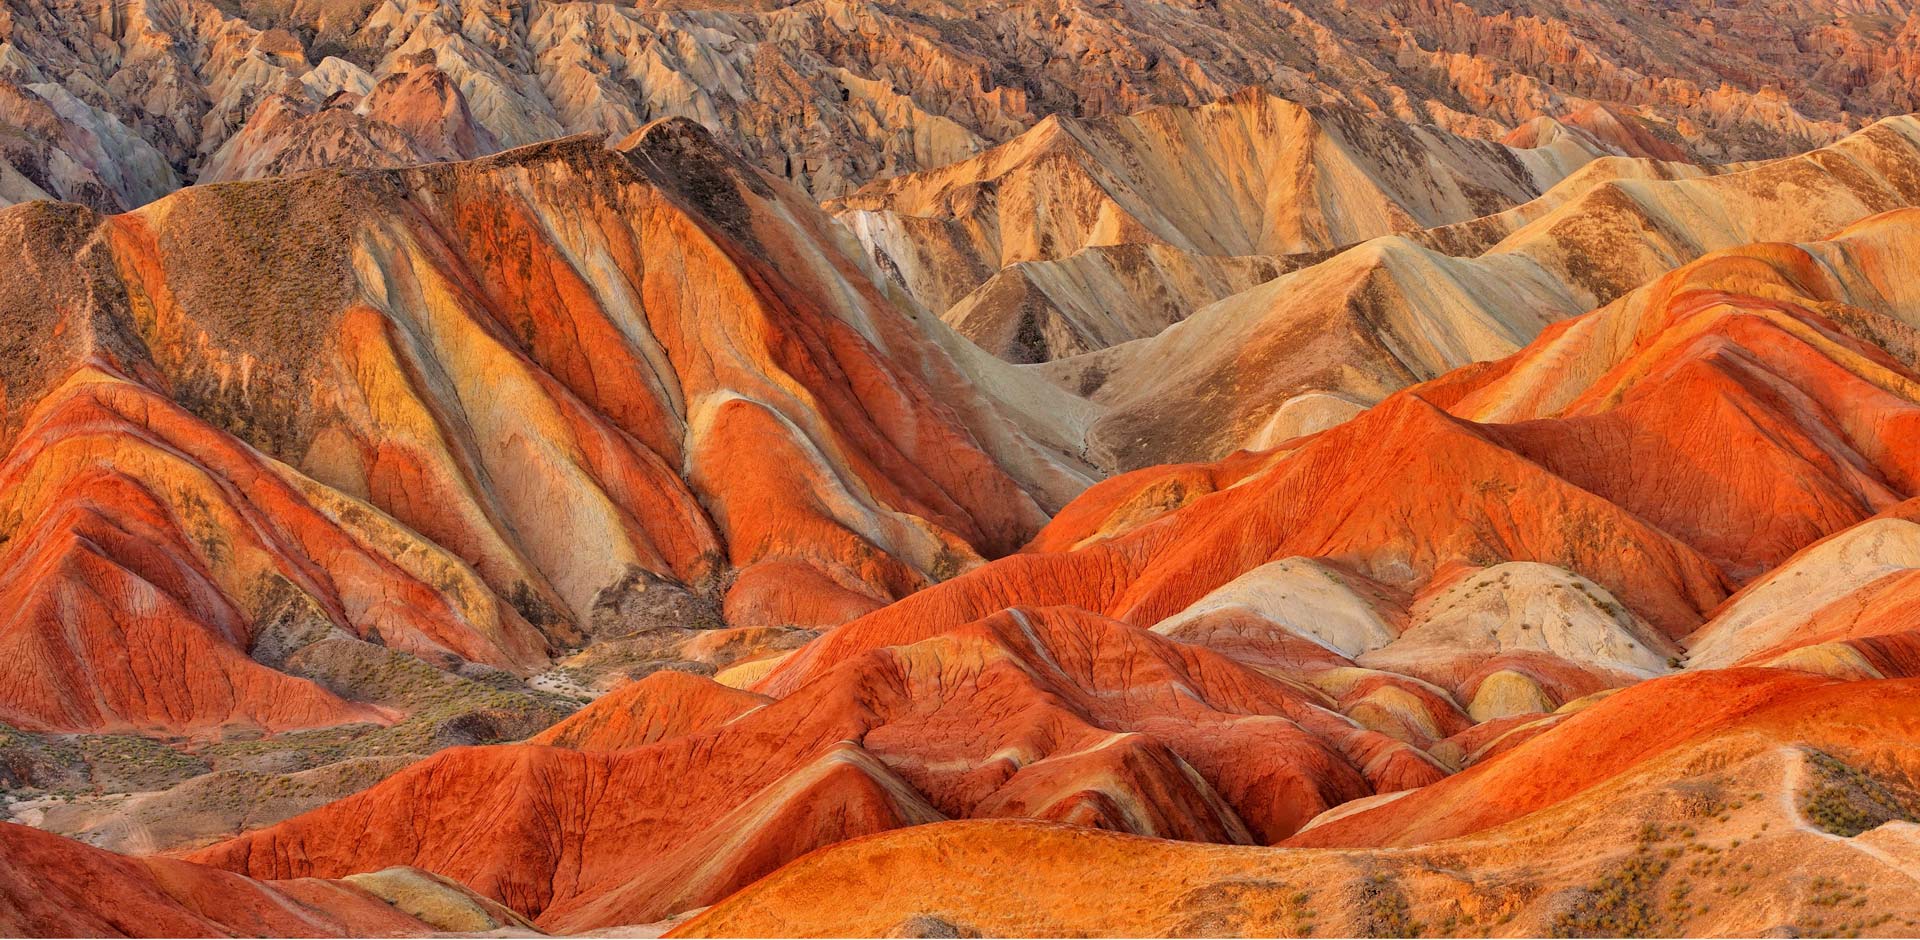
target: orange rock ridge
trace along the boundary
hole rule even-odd
[[[705,608],[738,624],[834,625],[1024,542],[1083,479],[1080,468],[1028,434],[1019,413],[974,390],[969,368],[883,296],[819,212],[722,151],[688,124],[646,129],[618,153],[581,140],[554,144],[472,165],[192,189],[135,214],[102,219],[38,203],[6,212],[0,231],[55,286],[90,277],[90,295],[16,299],[54,349],[18,359],[6,376],[6,516],[18,530],[5,589],[19,611],[10,642],[38,668],[9,675],[0,718],[32,730],[202,730],[245,724],[270,731],[393,718],[246,659],[271,632],[340,630],[450,668],[466,661],[531,675],[583,638],[671,623]],[[65,634],[34,614],[88,603],[88,633]],[[192,649],[192,656],[123,654],[126,649]],[[271,254],[240,253],[264,237]],[[578,553],[581,538],[607,551]]]
[[[1919,389],[1909,368],[1860,338],[1909,336],[1909,297],[1881,275],[1905,255],[1918,213],[1876,218],[1825,244],[1758,246],[1709,256],[1545,336],[1510,360],[1401,393],[1338,428],[1223,465],[1143,473],[1093,489],[1024,551],[924,590],[834,630],[779,662],[748,697],[675,676],[614,694],[569,724],[597,730],[592,752],[518,745],[448,752],[363,794],[193,856],[258,878],[325,877],[404,863],[452,875],[562,931],[650,921],[719,900],[811,848],[934,820],[1020,815],[1193,841],[1405,846],[1486,833],[1566,804],[1666,753],[1721,745],[1740,727],[1841,748],[1859,743],[1816,717],[1891,693],[1797,670],[1713,670],[1633,683],[1671,669],[1684,638],[1712,619],[1735,588],[1814,542],[1905,503],[1904,439]],[[1428,681],[1380,671],[1400,644],[1545,598],[1563,605],[1580,596],[1590,606],[1487,645],[1457,645],[1454,663],[1404,666]],[[1739,483],[1677,501],[1633,485],[1638,478],[1691,479]],[[682,736],[663,736],[627,702],[690,716]],[[348,828],[340,819],[396,819],[381,806],[404,806],[421,825]],[[1880,401],[1869,420],[1834,423],[1840,402]],[[1309,584],[1319,620],[1299,621],[1287,603]],[[1801,508],[1789,513],[1731,509],[1742,499]],[[634,804],[624,794],[668,792],[671,802]],[[1689,447],[1662,446],[1684,428]]]
[[[100,23],[113,80],[84,101],[0,74],[0,118],[45,130],[45,144],[1,146],[0,313],[0,657],[0,810],[81,839],[0,824],[0,934],[390,935],[667,930],[679,935],[1893,933],[1920,925],[1908,871],[1920,852],[1914,601],[1920,578],[1920,120],[1860,117],[1906,99],[1907,66],[1860,41],[1906,34],[1887,16],[1808,21],[1812,80],[1781,92],[1753,11],[1649,14],[1640,34],[1588,1],[1546,18],[1419,3],[1325,19],[1314,2],[1279,14],[1332,72],[1272,77],[1314,107],[1290,104],[1221,71],[1280,28],[1239,3],[1055,11],[1023,0],[919,13],[859,6],[507,9],[483,0],[319,11],[165,0]],[[113,103],[127,82],[176,60],[148,46],[190,32],[208,101],[161,81],[138,110]],[[27,9],[7,20],[15,62],[71,59],[54,23]],[[863,130],[760,167],[796,133],[775,109],[826,95],[814,128]],[[1728,62],[1641,69],[1668,29]],[[1825,144],[1801,156],[1706,167],[1685,160],[1772,153],[1756,132]],[[1130,117],[1031,118],[1056,93],[1097,112],[1173,100]],[[653,99],[595,75],[607,54],[646,72]],[[1057,55],[1059,38],[1112,61],[1104,79]],[[948,163],[853,190],[864,175]]]

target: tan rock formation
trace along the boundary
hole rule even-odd
[[[1275,7],[1257,0],[1173,4],[1147,1],[995,0],[991,2],[822,0],[793,4],[464,0],[242,0],[153,0],[117,5],[100,0],[11,1],[0,29],[0,79],[62,87],[93,113],[69,118],[69,136],[117,137],[116,122],[192,181],[243,127],[249,159],[232,153],[213,164],[227,174],[273,171],[324,159],[384,167],[439,153],[440,131],[403,143],[378,126],[327,107],[350,65],[365,87],[430,65],[445,74],[467,103],[474,140],[508,148],[577,132],[618,138],[659,117],[689,117],[716,131],[762,167],[824,198],[844,194],[873,179],[947,164],[1014,137],[1051,116],[1122,115],[1154,105],[1198,106],[1250,86],[1306,104],[1440,127],[1493,140],[1542,117],[1557,117],[1628,153],[1720,160],[1776,157],[1827,143],[1875,118],[1920,108],[1920,68],[1910,51],[1919,26],[1906,4],[1790,0],[1651,8],[1615,0],[1582,0],[1526,15],[1496,4],[1314,0]],[[66,142],[53,148],[107,180],[90,144]],[[167,182],[144,151],[120,172],[156,185]],[[120,186],[121,209],[153,197],[143,186]],[[10,160],[30,180],[53,158]],[[286,110],[311,118],[288,128]]]

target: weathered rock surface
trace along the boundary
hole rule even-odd
[[[1279,449],[1207,466],[1144,470],[1091,487],[1019,553],[963,573],[834,629],[778,661],[748,692],[664,672],[603,697],[537,743],[451,750],[350,798],[191,856],[257,878],[332,877],[404,864],[438,872],[562,931],[655,921],[703,906],[796,919],[750,900],[789,882],[780,873],[731,902],[726,897],[812,849],[863,837],[905,846],[885,831],[946,819],[1028,817],[1186,841],[1340,847],[1389,845],[1468,854],[1491,868],[1593,843],[1599,858],[1633,862],[1632,827],[1652,822],[1657,845],[1703,817],[1671,794],[1710,785],[1681,779],[1674,767],[1719,767],[1727,807],[1770,778],[1832,826],[1873,811],[1895,821],[1912,815],[1894,763],[1913,717],[1905,687],[1913,630],[1844,638],[1868,672],[1835,676],[1834,657],[1673,675],[1685,644],[1737,589],[1826,537],[1911,506],[1910,427],[1920,413],[1920,380],[1869,336],[1898,349],[1920,332],[1920,295],[1905,287],[1920,211],[1875,217],[1825,243],[1757,245],[1709,255],[1547,334],[1512,357],[1411,388],[1337,427]],[[1555,873],[1496,907],[1536,928],[1588,916],[1576,890],[1604,866]],[[1480,894],[1444,879],[1398,889],[1435,912]],[[1758,841],[1770,866],[1811,844],[1797,823]],[[1419,869],[1363,852],[1342,858],[1401,879]],[[1277,852],[1260,865],[1303,866],[1322,856]],[[971,910],[934,910],[953,923],[974,923]],[[808,856],[802,870],[853,849]],[[1829,763],[1876,767],[1864,778]],[[944,862],[961,879],[971,859]],[[1689,924],[1705,910],[1665,914]]]
[[[1920,108],[1920,66],[1911,52],[1920,24],[1906,3],[1780,0],[1734,5],[1684,3],[1655,8],[1612,0],[1582,0],[1524,14],[1497,3],[1203,2],[1040,0],[757,3],[508,2],[504,0],[352,0],[348,2],[11,0],[0,28],[0,81],[60,112],[54,135],[25,134],[7,148],[0,193],[9,199],[66,189],[105,208],[131,208],[180,182],[320,165],[389,166],[586,132],[616,140],[654,119],[685,116],[709,127],[764,168],[822,198],[844,194],[873,179],[947,164],[1018,135],[1049,118],[1125,114],[1153,105],[1197,106],[1251,87],[1296,101],[1485,137],[1538,136],[1537,120],[1548,117],[1623,152],[1714,161],[1777,157],[1827,143],[1875,118]],[[56,126],[8,107],[4,123],[20,129]],[[390,83],[438,86],[392,94]]]
[[[1071,608],[1012,609],[940,636],[855,657],[789,696],[677,736],[661,736],[653,723],[627,720],[629,695],[608,695],[544,739],[588,752],[526,746],[450,751],[351,799],[193,855],[202,861],[265,877],[296,877],[408,864],[447,874],[565,931],[646,922],[714,901],[812,847],[898,826],[951,817],[1033,816],[1171,838],[1240,843],[1281,839],[1321,810],[1361,795],[1437,780],[1442,770],[1403,744],[1354,726],[1327,707],[1329,700],[1206,651]],[[662,714],[692,714],[701,702],[756,700],[699,679],[676,679],[670,693],[648,679]],[[624,742],[596,714],[604,712],[630,730]],[[575,734],[576,726],[599,727],[590,745]],[[412,807],[404,826],[389,807]],[[371,828],[345,825],[348,818],[375,820]]]
[[[0,718],[26,730],[203,730],[239,723],[271,731],[393,718],[259,663],[337,631],[448,666],[471,662],[530,675],[568,644],[660,625],[833,625],[1020,545],[1082,484],[1079,469],[1023,429],[1019,408],[1036,409],[1051,392],[1004,407],[969,370],[999,367],[933,324],[917,324],[844,252],[845,237],[805,201],[722,151],[693,124],[652,125],[615,153],[589,141],[562,142],[464,166],[191,189],[134,214],[104,218],[43,203],[0,216],[0,231],[32,276],[13,278],[4,462],[9,650],[35,667],[7,672]]]
[[[1920,922],[1906,865],[1920,843],[1910,779],[1915,721],[1910,680],[1840,683],[1769,670],[1735,670],[1653,681],[1635,702],[1625,693],[1488,765],[1304,833],[1297,841],[1322,847],[1270,849],[1184,844],[1033,822],[949,822],[855,840],[803,858],[677,927],[673,936],[886,934],[900,924],[935,922],[984,935],[1173,935],[1424,934],[1448,929],[1489,936],[1758,934],[1835,928],[1894,937]],[[1356,840],[1416,817],[1459,822],[1422,831],[1422,843],[1383,852],[1355,851]],[[853,904],[835,887],[856,880],[869,888]]]
[[[1906,116],[1885,121],[1813,154],[1710,174],[1657,172],[1643,161],[1599,161],[1532,204],[1462,225],[1378,238],[1209,306],[1152,337],[1041,366],[1064,387],[1091,395],[1105,410],[1091,430],[1089,457],[1116,470],[1174,461],[1216,459],[1240,447],[1270,447],[1328,424],[1318,409],[1289,407],[1298,399],[1374,403],[1399,388],[1518,350],[1550,324],[1607,302],[1704,253],[1758,241],[1808,241],[1827,238],[1855,221],[1920,201],[1920,122]]]
[[[1914,11],[1896,4],[1566,5],[1525,16],[1491,3],[840,2],[723,4],[370,0],[7,4],[0,25],[0,191],[0,373],[0,812],[92,844],[0,824],[0,933],[373,934],[622,931],[927,934],[1894,933],[1920,925],[1908,875],[1920,853],[1913,677],[1920,676],[1920,208],[1920,131],[1912,107]]]
[[[1386,234],[1477,219],[1532,200],[1608,149],[1585,134],[1562,133],[1525,150],[1447,133],[1434,128],[1373,119],[1347,108],[1313,110],[1251,90],[1198,108],[1162,107],[1096,121],[1053,116],[1014,140],[964,162],[876,182],[829,204],[885,269],[929,308],[987,349],[1014,361],[1043,361],[1153,335],[1198,307],[1300,263],[1284,257],[1325,251]],[[1112,296],[1136,297],[1141,309],[1100,312]]]
[[[0,822],[0,854],[8,863],[0,869],[0,929],[13,936],[134,937],[163,936],[426,936],[438,930],[466,929],[464,925],[443,924],[405,913],[375,890],[347,881],[298,880],[271,884],[172,859],[124,857],[26,827]],[[449,904],[460,898],[480,911],[498,909],[458,887],[419,873],[416,878]],[[489,930],[514,922],[503,910],[500,921],[469,919],[472,929]]]

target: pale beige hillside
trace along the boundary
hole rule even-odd
[[[1288,403],[1303,395],[1372,403],[1392,391],[1464,365],[1508,355],[1550,324],[1605,303],[1658,275],[1714,250],[1760,241],[1809,241],[1829,237],[1859,219],[1920,202],[1920,118],[1902,117],[1883,121],[1828,148],[1715,175],[1635,176],[1567,182],[1578,191],[1545,196],[1542,206],[1514,211],[1529,218],[1476,257],[1456,257],[1428,244],[1446,245],[1429,234],[1378,238],[1203,309],[1158,335],[1041,367],[1064,387],[1090,394],[1108,409],[1092,431],[1090,453],[1098,461],[1117,468],[1217,457],[1244,446],[1265,446],[1324,425],[1326,418],[1302,421]]]
[[[1544,136],[1536,147],[1521,149],[1338,108],[1314,110],[1252,90],[1197,107],[1159,107],[1129,115],[1088,120],[1054,115],[1013,140],[966,161],[876,182],[828,205],[890,270],[932,311],[947,311],[994,273],[1014,264],[1062,260],[1091,247],[1159,245],[1195,256],[1282,256],[1330,249],[1388,233],[1431,227],[1488,215],[1532,199],[1608,149],[1592,136],[1570,130]]]
[[[1715,161],[1776,157],[1827,143],[1877,117],[1920,108],[1919,23],[1904,2],[1778,0],[1652,7],[1618,0],[1573,0],[1518,16],[1504,4],[1352,4],[1343,0],[1084,3],[1077,0],[714,2],[601,2],[533,0],[77,0],[55,4],[10,0],[0,32],[0,124],[15,132],[0,143],[0,197],[32,198],[33,189],[111,209],[131,208],[185,182],[331,165],[388,166],[441,153],[437,111],[364,108],[371,86],[431,69],[459,91],[459,136],[505,149],[575,132],[620,138],[648,121],[675,115],[700,121],[763,168],[822,198],[845,194],[872,180],[947,164],[1013,138],[1055,114],[1097,118],[1159,105],[1197,106],[1247,88],[1301,102],[1493,140],[1533,141],[1538,118],[1555,117],[1627,154]]]

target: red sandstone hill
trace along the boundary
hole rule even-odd
[[[483,931],[525,925],[515,914],[442,879],[416,871],[398,869],[337,881],[310,879],[268,883],[172,859],[123,857],[12,823],[0,823],[0,855],[8,864],[0,869],[0,930],[11,936],[174,937],[223,936],[332,937],[369,936],[423,936],[445,931]]]
[[[1212,653],[1070,608],[1013,609],[931,639],[861,655],[780,700],[666,738],[632,725],[632,736],[578,740],[564,724],[548,739],[578,752],[530,745],[449,751],[357,797],[193,855],[196,860],[265,877],[329,877],[396,864],[415,865],[462,880],[562,931],[649,921],[717,900],[810,848],[862,834],[946,817],[1034,816],[1186,840],[1249,843],[1281,839],[1322,810],[1362,795],[1438,780],[1443,770],[1400,742],[1354,726],[1332,711],[1330,699]],[[671,692],[648,680],[663,706],[682,714],[726,692],[696,678]],[[404,805],[415,822],[393,833],[348,821],[382,818]],[[626,709],[618,692],[569,720]]]
[[[1517,355],[1404,393],[1527,455],[1529,463],[1693,547],[1737,594],[1694,615],[1695,632],[1665,628],[1698,668],[1572,703],[1543,718],[1489,721],[1478,761],[1440,783],[1335,809],[1269,852],[1155,844],[1005,823],[924,827],[863,839],[807,856],[679,928],[683,936],[919,930],[1120,933],[1484,933],[1521,936],[1834,930],[1896,936],[1916,923],[1906,867],[1917,847],[1910,694],[1914,624],[1894,612],[1913,568],[1909,461],[1915,442],[1911,254],[1920,217],[1909,211],[1878,217],[1820,244],[1755,246],[1704,258],[1544,337]],[[842,650],[939,625],[939,616],[998,591],[1011,598],[1087,582],[1041,562],[1139,541],[1217,501],[1248,498],[1264,477],[1333,445],[1376,448],[1401,428],[1373,423],[1396,399],[1335,430],[1213,467],[1142,471],[1089,490],[1029,551],[911,600],[914,616],[859,620],[795,656],[760,687],[774,693]],[[1500,638],[1517,597],[1535,634],[1582,621],[1568,605],[1541,605],[1511,584],[1484,583],[1468,592],[1495,598],[1468,622]],[[1245,646],[1246,619],[1265,604],[1271,626],[1308,625],[1277,599],[1243,587],[1214,593],[1196,616],[1238,619],[1238,635],[1215,628],[1196,634]],[[817,890],[881,860],[900,873],[856,908],[834,904]],[[1358,662],[1394,669],[1422,664],[1380,655],[1445,621],[1432,601],[1375,607],[1422,621]],[[1472,638],[1454,627],[1443,653],[1462,655]],[[1639,612],[1645,604],[1620,588],[1605,595]],[[1582,528],[1582,535],[1615,544],[1618,530]],[[1503,519],[1499,526],[1527,545],[1529,530]],[[1515,490],[1513,506],[1541,505],[1532,491]],[[1119,885],[1093,898],[1069,885]],[[1047,579],[1018,580],[1013,570],[1030,565]],[[1739,659],[1775,668],[1718,668]],[[1448,593],[1473,581],[1447,573]],[[1342,522],[1374,529],[1359,510]],[[1094,589],[1082,597],[1137,599]],[[1752,890],[1764,906],[1733,900]]]
[[[1920,577],[1920,209],[1920,124],[1891,118],[1805,156],[1710,168],[1671,160],[1736,128],[1789,125],[1825,141],[1854,113],[1803,88],[1837,126],[1760,113],[1685,133],[1597,104],[1509,137],[1525,151],[1371,117],[1413,107],[1350,102],[1311,113],[1259,94],[1101,123],[1057,120],[973,162],[877,185],[854,197],[949,238],[1088,302],[1153,281],[1253,285],[1166,331],[1036,368],[1002,362],[928,313],[894,259],[688,120],[650,122],[613,148],[577,136],[467,161],[192,187],[119,215],[41,201],[0,210],[11,271],[0,286],[0,504],[0,772],[11,814],[142,858],[0,824],[0,926],[20,932],[319,934],[611,929],[691,915],[682,933],[1418,933],[1893,932],[1915,914],[1907,868],[1920,854],[1910,688],[1920,649],[1910,610]],[[544,128],[528,87],[449,32],[451,7],[335,11],[330,37],[406,36],[379,80],[342,58],[257,109],[245,81],[219,106],[237,132],[209,159],[222,173],[469,156]],[[585,6],[465,28],[555,52],[676,12]],[[202,66],[294,69],[311,34],[250,31],[188,2],[218,36]],[[138,135],[101,130],[88,172],[145,192]],[[59,121],[7,98],[43,125],[112,123],[46,87]],[[1233,216],[1275,179],[1317,201]],[[1607,95],[1706,100],[1678,85],[1621,80]],[[822,902],[819,883],[873,888],[861,911]],[[54,55],[43,17],[19,17],[32,55]],[[1500,25],[1504,55],[1552,25]],[[1480,36],[1486,19],[1461,7],[1447,35]],[[803,3],[788,26],[854,9]],[[1110,477],[1095,467],[1203,456]],[[1738,914],[1753,870],[1769,902]],[[1124,22],[1140,5],[1116,4],[1084,23]],[[1878,102],[1899,90],[1886,78],[1853,92]],[[1724,91],[1703,112],[1759,105]]]
[[[1341,846],[1412,845],[1469,837],[1489,866],[1575,838],[1537,820],[1639,789],[1689,787],[1673,760],[1743,767],[1715,791],[1727,806],[1778,784],[1780,749],[1813,755],[1784,801],[1829,830],[1912,813],[1884,742],[1907,736],[1905,711],[1880,706],[1901,696],[1899,637],[1767,668],[1682,672],[1686,643],[1741,607],[1740,587],[1858,525],[1894,520],[1913,496],[1909,467],[1920,381],[1904,361],[1920,318],[1904,267],[1920,235],[1920,212],[1878,217],[1820,244],[1754,246],[1708,256],[1546,335],[1513,357],[1415,387],[1335,428],[1215,466],[1145,470],[1090,488],[1020,553],[959,575],[838,628],[781,660],[746,696],[694,680],[650,681],[595,704],[539,744],[452,750],[345,801],[194,854],[194,860],[261,878],[328,877],[405,864],[451,876],[562,931],[654,920],[720,900],[812,848],[941,819],[1030,817],[1192,842]],[[689,931],[809,930],[778,875],[683,928]],[[1562,894],[1507,905],[1537,929],[1583,920],[1578,880],[1607,873],[1580,869],[1529,877]],[[1027,924],[1100,923],[1099,932],[1169,928],[1140,909],[1099,907],[1101,920],[1052,920],[1078,908],[1040,896]],[[1459,905],[1455,890],[1421,883],[1398,863],[1382,869],[1379,892]],[[965,925],[1010,915],[946,907],[910,886],[873,916],[916,905]],[[1634,841],[1613,821],[1582,836],[1631,861]],[[918,879],[926,892],[971,869],[963,856]],[[1697,817],[1678,809],[1643,813],[1661,833]],[[1070,840],[1053,850],[1069,872],[1093,862]],[[1750,924],[1687,911],[1674,924]],[[833,866],[850,848],[794,863]],[[1807,643],[1839,643],[1817,626]]]
[[[977,374],[997,367],[891,302],[819,211],[723,151],[688,123],[650,126],[619,151],[569,140],[470,164],[371,174],[335,174],[189,190],[130,215],[103,218],[73,207],[31,203],[0,214],[0,235],[24,272],[5,284],[9,320],[0,501],[8,528],[5,643],[27,667],[0,680],[0,719],[30,730],[202,730],[237,724],[276,730],[392,718],[248,659],[266,643],[283,659],[331,630],[450,666],[466,661],[528,675],[583,638],[687,622],[831,626],[1021,545],[1082,482],[1074,461],[1053,451],[1046,422],[1024,416],[1052,393]]]
[[[1738,585],[1814,542],[1908,498],[1914,406],[1912,369],[1862,337],[1906,349],[1914,310],[1901,283],[1916,216],[1907,211],[1873,220],[1831,242],[1805,247],[1763,245],[1707,257],[1594,314],[1561,325],[1515,357],[1412,388],[1339,427],[1210,467],[1155,468],[1107,480],[1062,511],[1027,550],[854,622],[794,655],[758,687],[781,694],[852,651],[930,634],[1008,603],[1071,603],[1149,627],[1262,564],[1294,556],[1325,559],[1379,584],[1416,593],[1451,580],[1450,566],[1541,561],[1585,576],[1673,640],[1693,630]]]
[[[1302,845],[1351,846],[1406,830],[1406,846],[1387,851],[1307,847],[1260,849],[1146,840],[1077,828],[1010,821],[943,823],[854,840],[806,856],[676,928],[685,937],[1010,933],[1053,935],[1471,935],[1475,936],[1708,935],[1835,931],[1899,937],[1919,923],[1908,865],[1919,842],[1912,820],[1912,681],[1838,682],[1798,673],[1740,670],[1662,679],[1621,694],[1496,761],[1303,835]],[[840,886],[851,881],[872,885],[851,903]]]

